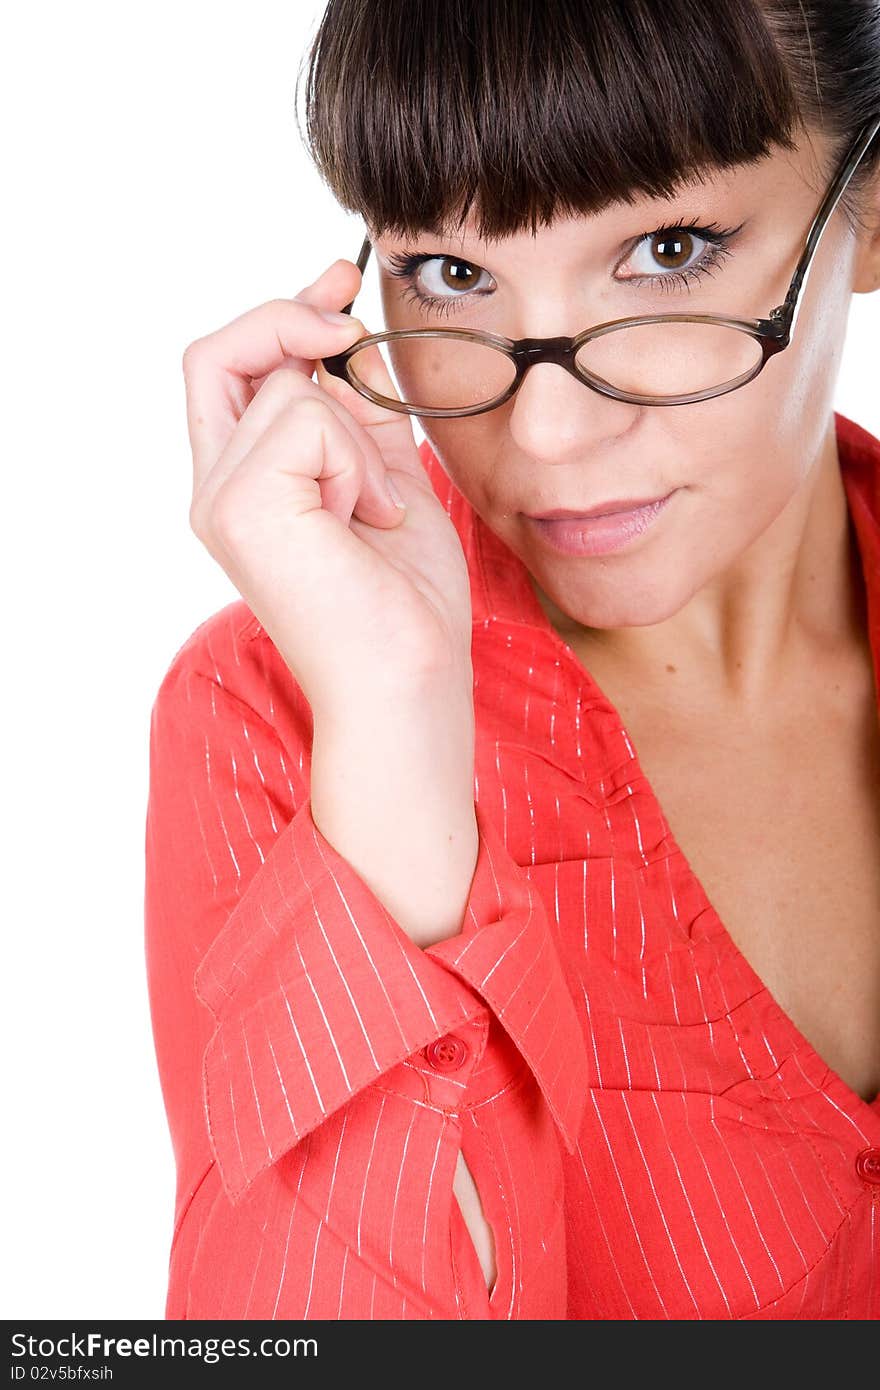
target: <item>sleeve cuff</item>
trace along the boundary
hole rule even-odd
[[[564,977],[544,904],[522,867],[513,862],[499,831],[477,802],[476,807],[480,848],[462,933],[429,946],[425,952],[474,989],[505,1028],[535,1076],[569,1152],[576,1149],[590,1082],[585,1036]]]
[[[411,941],[351,866],[326,840],[312,820],[310,800],[305,800],[281,834],[195,972],[195,992],[218,1021],[203,1058],[203,1097],[210,1139],[227,1195],[237,1201],[256,1176],[353,1096],[429,1042],[487,1014],[484,1006],[464,979],[456,977]]]
[[[280,835],[195,972],[195,991],[218,1023],[203,1057],[203,1098],[210,1141],[227,1195],[236,1202],[257,1176],[348,1100],[430,1043],[460,1030],[481,1041],[472,1058],[480,1061],[490,1012],[495,1014],[533,1072],[569,1151],[575,1148],[587,1094],[587,1061],[582,1031],[560,965],[544,907],[522,868],[512,861],[499,834],[478,806],[479,851],[462,932],[425,949],[416,946],[359,876],[316,827],[307,798]]]

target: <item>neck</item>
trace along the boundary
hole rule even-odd
[[[610,668],[645,688],[654,680],[668,682],[670,672],[680,672],[721,699],[741,707],[759,705],[803,659],[819,651],[827,654],[859,637],[864,627],[864,586],[859,556],[850,525],[833,424],[812,470],[791,501],[731,567],[702,588],[675,616],[650,626],[607,629],[585,627],[570,619],[531,581],[550,622],[589,667]]]

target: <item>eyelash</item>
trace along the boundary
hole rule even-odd
[[[641,287],[659,288],[667,294],[676,286],[688,289],[691,281],[695,282],[712,273],[725,257],[731,254],[729,242],[743,226],[727,229],[719,228],[716,222],[708,224],[673,222],[660,226],[638,238],[633,250],[643,243],[669,232],[694,233],[708,244],[701,260],[684,270],[649,276],[629,276],[629,282]],[[468,265],[474,264],[461,258],[440,256],[427,253],[395,253],[388,256],[390,273],[404,282],[405,286],[402,297],[424,309],[449,314],[464,300],[486,294],[486,290],[439,296],[428,295],[416,288],[415,275],[420,265],[433,260],[457,259]]]

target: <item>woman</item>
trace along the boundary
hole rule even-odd
[[[191,525],[243,596],[200,626],[171,662],[153,709],[147,843],[147,951],[157,1054],[179,1173],[167,1316],[199,1318],[876,1318],[880,1312],[880,803],[876,669],[880,647],[880,443],[831,405],[851,295],[880,286],[880,7],[872,0],[719,4],[332,2],[311,51],[307,113],[311,151],[336,197],[363,216],[380,269],[388,330],[451,327],[552,344],[515,382],[511,362],[466,339],[394,344],[394,380],[376,349],[346,356],[368,329],[345,312],[361,285],[358,266],[338,260],[293,301],[273,300],[192,344],[183,359],[195,473]],[[577,363],[569,340],[601,322],[674,312],[763,322],[763,336],[676,321],[585,337]],[[419,414],[427,437],[417,451],[408,413]],[[821,238],[809,235],[831,191]]]

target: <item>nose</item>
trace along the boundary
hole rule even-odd
[[[548,463],[570,463],[576,458],[583,460],[598,443],[629,428],[641,407],[610,398],[594,390],[556,363],[535,363],[528,369],[512,401],[508,419],[508,429],[517,448],[532,459]]]

